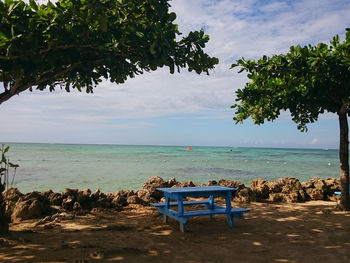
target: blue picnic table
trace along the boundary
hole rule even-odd
[[[232,193],[238,189],[221,186],[207,186],[205,187],[191,187],[169,188],[157,188],[157,190],[163,192],[165,197],[165,203],[155,203],[151,206],[157,207],[159,212],[163,214],[163,222],[166,223],[169,217],[179,221],[181,231],[186,232],[186,224],[190,217],[199,216],[209,216],[210,218],[214,215],[219,214],[226,214],[229,226],[233,227],[234,223],[233,218],[243,218],[243,213],[250,211],[244,208],[232,208],[231,203]],[[184,205],[204,205],[207,209],[185,211],[184,209]],[[225,199],[225,207],[217,205],[214,199],[217,196],[223,196]],[[183,200],[187,197],[210,197],[206,200],[186,201]],[[176,210],[170,208],[175,205],[178,209]],[[170,202],[171,199],[176,201]]]

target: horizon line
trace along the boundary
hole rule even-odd
[[[1,144],[37,144],[58,145],[84,145],[105,146],[136,146],[163,147],[189,147],[187,146],[196,147],[203,147],[224,148],[251,148],[272,149],[290,149],[311,150],[340,150],[336,148],[330,148],[326,147],[318,148],[314,147],[310,148],[298,147],[287,147],[259,146],[220,146],[198,145],[174,145],[142,144],[125,144],[103,143],[85,143],[53,142],[1,142]]]

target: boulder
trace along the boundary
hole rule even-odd
[[[74,202],[73,209],[75,211],[81,211],[82,210],[82,206],[81,205],[79,202]]]
[[[325,180],[316,177],[311,179],[307,182],[302,183],[302,185],[309,199],[314,200],[328,200],[327,195],[334,195],[334,191],[338,190],[337,189],[338,182],[341,183],[335,179],[334,180],[330,179],[327,179],[327,184]]]
[[[325,186],[324,196],[326,200],[330,200],[335,201],[339,199],[339,196],[334,194],[334,192],[339,191],[340,191],[341,187],[340,179],[334,178],[328,178],[324,180],[326,187]]]
[[[91,200],[94,201],[98,201],[100,199],[106,198],[106,195],[98,189],[92,194],[91,195]]]
[[[311,200],[322,200],[324,199],[324,195],[322,190],[314,188],[307,188],[306,190],[306,194],[308,195]]]
[[[3,200],[6,202],[17,202],[19,198],[23,196],[23,194],[16,188],[11,187],[9,189],[2,193],[3,197]]]
[[[67,188],[63,191],[62,195],[65,197],[71,196],[69,197],[76,199],[77,194],[79,190],[77,189],[73,189]]]
[[[113,194],[114,197],[112,201],[112,206],[116,207],[121,206],[127,206],[128,202],[127,204],[127,196],[122,194],[123,193]]]
[[[133,196],[129,196],[127,199],[127,204],[139,204],[141,203],[141,199],[136,195],[131,195]]]
[[[137,191],[137,196],[141,201],[142,204],[156,203],[159,201],[155,199],[155,198],[151,196],[151,194],[148,190],[144,189],[141,189]]]
[[[148,191],[151,197],[152,197],[158,201],[163,197],[163,193],[159,191],[156,190],[156,188],[165,187],[169,187],[168,182],[157,176],[154,176],[149,179],[142,185],[142,189]]]
[[[208,181],[207,186],[213,186],[218,185],[218,182],[214,180],[210,180],[212,181]]]
[[[78,191],[76,197],[76,201],[80,203],[81,205],[81,206],[85,207],[89,206],[90,201],[91,191],[90,189],[86,189],[82,191]]]
[[[178,187],[192,187],[199,186],[199,185],[190,180],[188,181],[179,183],[177,186]]]
[[[175,178],[171,178],[167,181],[167,185],[169,185],[166,187],[174,187],[178,185],[180,183],[178,182],[177,182]]]
[[[241,182],[233,180],[230,180],[223,179],[219,180],[218,184],[222,186],[224,186],[232,188],[236,188],[240,190],[241,189],[245,188],[245,185]]]
[[[73,209],[74,204],[75,202],[75,198],[71,196],[67,196],[69,197],[64,198],[62,202],[62,206],[61,204],[62,208],[63,208],[68,211],[72,211]]]
[[[275,185],[275,189],[280,189],[280,192],[284,194],[285,195],[284,200],[285,202],[289,203],[293,203],[299,201],[303,201],[307,198],[306,197],[304,190],[301,184],[298,179],[294,178],[287,177],[285,178],[278,179],[270,183],[270,185]],[[274,188],[270,188],[270,192],[274,192],[271,190]]]
[[[62,194],[58,193],[56,193],[52,192],[48,197],[49,202],[50,200],[51,205],[56,205],[61,206],[64,198],[63,198]]]
[[[253,193],[251,189],[249,188],[244,188],[240,190],[235,194],[234,199],[235,201],[245,203],[251,202],[254,198],[253,197]]]
[[[12,221],[16,222],[27,219],[39,218],[45,216],[51,211],[50,207],[50,203],[47,197],[38,193],[39,192],[34,192],[27,194],[19,198],[15,206],[11,216]]]
[[[270,193],[269,196],[269,201],[276,202],[281,202],[285,201],[285,194],[281,193]]]
[[[268,181],[265,180],[261,178],[257,179],[255,179],[250,182],[250,185],[251,189],[257,200],[267,199],[269,196],[269,188]]]

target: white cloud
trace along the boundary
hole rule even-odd
[[[231,119],[233,114],[229,107],[234,103],[234,90],[242,88],[247,80],[245,76],[229,69],[231,63],[242,56],[256,58],[264,54],[268,55],[287,51],[290,45],[327,42],[336,34],[344,35],[345,29],[350,23],[350,2],[333,0],[271,1],[239,0],[206,1],[200,0],[175,0],[170,2],[172,10],[176,12],[180,31],[187,33],[191,30],[197,30],[203,27],[211,38],[206,49],[209,54],[220,58],[220,64],[211,72],[210,76],[189,73],[184,69],[178,74],[171,75],[165,68],[154,72],[145,74],[129,80],[124,85],[116,85],[105,81],[96,88],[94,95],[75,92],[68,94],[61,91],[50,93],[48,91],[31,93],[27,92],[6,102],[0,106],[0,123],[7,123],[3,129],[0,139],[24,129],[35,132],[38,126],[43,127],[48,124],[47,132],[66,126],[71,127],[77,126],[89,128],[89,126],[121,130],[131,124],[120,121],[134,120],[137,127],[152,125],[143,119],[184,114],[194,114],[199,118],[218,118],[227,117]]]
[[[317,138],[313,138],[311,142],[311,144],[315,144],[319,141],[318,140]]]

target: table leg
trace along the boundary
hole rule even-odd
[[[229,226],[233,227],[234,226],[233,217],[231,213],[231,202],[232,194],[233,193],[229,192],[225,195],[226,212],[226,213]]]
[[[184,223],[180,223],[180,231],[183,233],[187,232],[186,231],[186,225]]]
[[[170,207],[170,199],[167,195],[165,198],[165,207],[168,211]],[[168,216],[164,214],[163,215],[163,222],[164,224],[168,222]]]
[[[214,196],[212,195],[210,195],[209,200],[209,208],[208,206],[209,210],[213,210],[214,208]],[[211,214],[210,214],[209,217],[211,220],[213,215]]]
[[[180,217],[183,216],[184,212],[183,197],[182,195],[178,195],[177,200],[178,198],[178,214]],[[180,229],[182,233],[186,232],[186,228],[185,223],[180,222]]]

